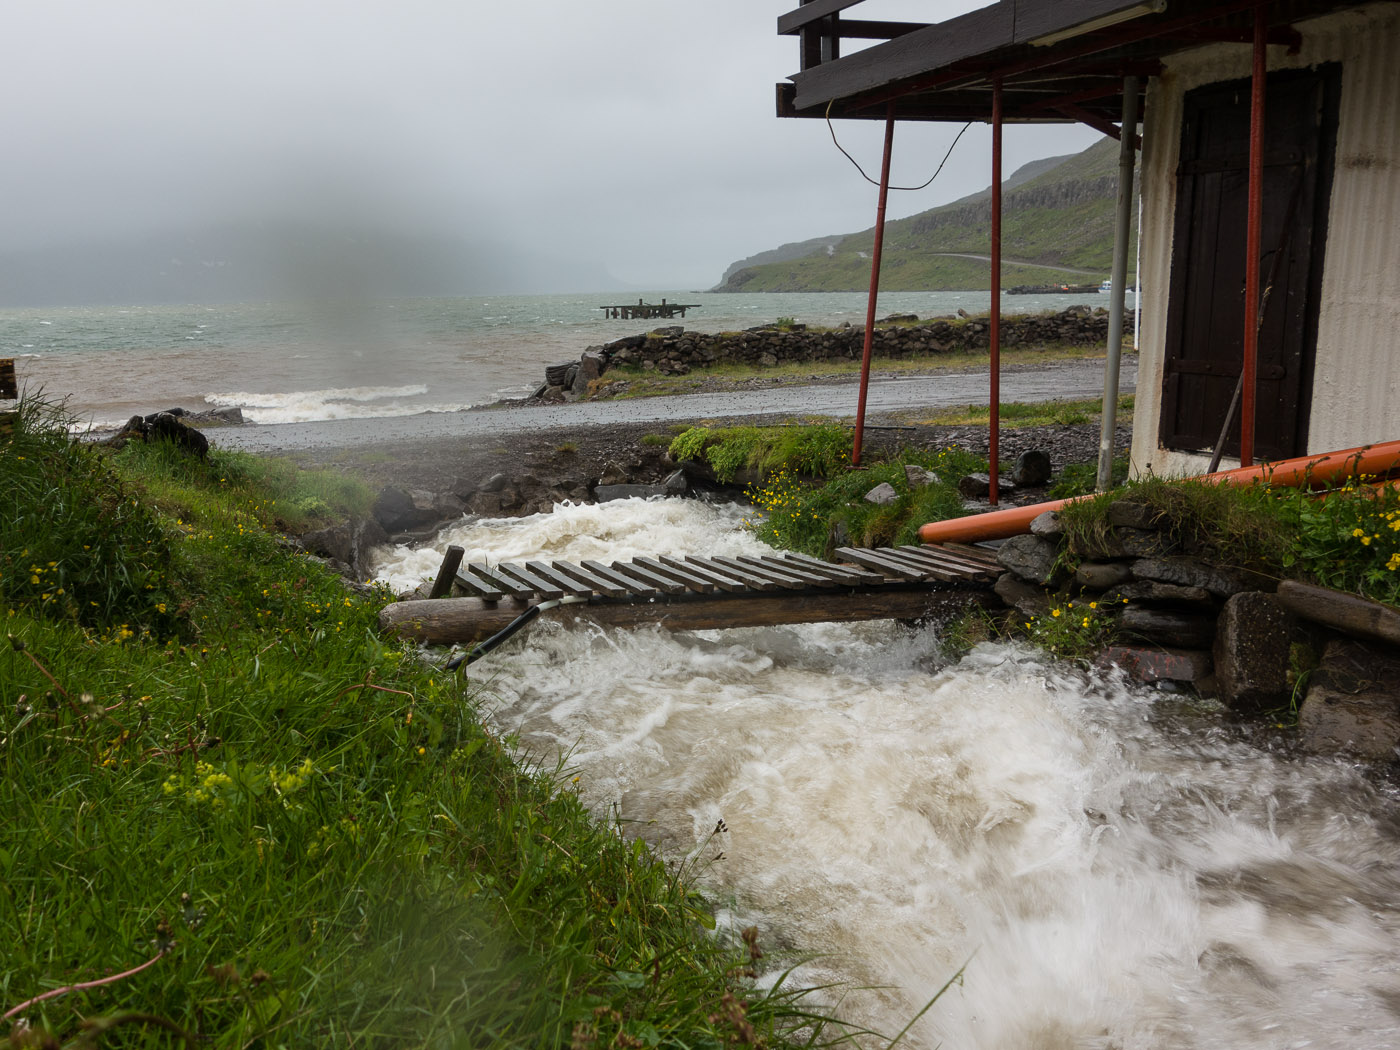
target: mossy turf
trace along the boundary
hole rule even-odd
[[[0,589],[7,640],[0,647],[0,978],[0,1047],[181,1046],[239,1047],[719,1047],[772,1044],[833,1038],[779,982],[762,992],[751,981],[758,945],[713,936],[710,912],[682,873],[583,808],[564,767],[531,772],[518,765],[510,743],[482,727],[471,681],[437,672],[413,650],[380,637],[375,624],[386,595],[358,593],[281,542],[276,522],[361,500],[362,493],[331,478],[297,478],[279,465],[215,451],[203,462],[153,447],[115,455],[71,441],[55,413],[30,405],[14,438],[0,441],[0,468],[16,496],[0,510]]]

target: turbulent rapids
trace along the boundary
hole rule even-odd
[[[584,798],[600,816],[613,812],[676,863],[686,859],[728,922],[761,925],[765,945],[783,947],[805,984],[847,986],[824,1001],[843,1018],[893,1036],[960,967],[964,977],[910,1030],[907,1045],[986,1050],[1400,1047],[1400,792],[1346,762],[1298,757],[1247,738],[1205,706],[1068,671],[1016,646],[983,645],[951,667],[940,660],[938,632],[884,623],[677,634],[560,627],[543,621],[475,668],[497,728],[517,734],[526,752],[549,767],[563,754]],[[509,521],[470,522],[438,539],[495,561],[528,557],[625,558],[648,553],[751,553],[765,549],[743,530],[738,512],[687,502],[622,502]],[[384,561],[380,576],[401,587],[435,571],[440,552],[396,550]]]

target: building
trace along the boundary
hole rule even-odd
[[[864,22],[843,16],[861,0],[809,0],[779,19],[779,31],[799,36],[801,70],[777,90],[781,116],[994,122],[1078,120],[1117,136],[1128,94],[1141,86],[1142,324],[1132,459],[1136,472],[1202,473],[1227,421],[1223,452],[1229,465],[1339,449],[1400,436],[1400,66],[1400,3],[1333,0],[1148,0],[1007,0],[939,24]],[[854,39],[880,42],[842,57],[842,44]],[[1241,424],[1253,424],[1242,449]]]

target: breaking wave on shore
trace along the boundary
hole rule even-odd
[[[247,422],[265,424],[307,422],[325,420],[392,417],[422,413],[461,411],[486,402],[433,403],[420,400],[430,391],[425,383],[392,387],[357,387],[291,391],[283,393],[230,392],[205,394],[203,399],[207,405],[217,408],[238,407]]]

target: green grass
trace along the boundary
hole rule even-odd
[[[776,547],[804,552],[816,557],[828,557],[834,536],[843,532],[849,545],[870,547],[917,542],[917,528],[924,523],[962,515],[962,499],[955,486],[963,474],[987,470],[986,460],[953,448],[939,452],[905,451],[890,461],[836,474],[820,486],[781,467],[748,491],[761,514],[749,523],[758,537]],[[898,497],[894,503],[882,506],[864,500],[865,494],[883,482],[892,485]],[[911,488],[904,467],[910,463],[936,473],[936,483]]]
[[[1190,479],[1141,478],[1100,495],[1067,505],[1060,512],[1071,558],[1096,558],[1112,553],[1107,510],[1112,503],[1124,499],[1147,505],[1165,523],[1167,536],[1178,548],[1224,566],[1254,571],[1275,578],[1299,578],[1395,605],[1400,604],[1400,493],[1389,487],[1374,488],[1357,478],[1346,479],[1323,493],[1261,483],[1240,488]]]
[[[1043,402],[1007,402],[999,405],[999,421],[1002,426],[1011,427],[1097,423],[1101,420],[1103,398],[1077,400],[1054,400]],[[987,405],[970,404],[918,415],[917,423],[928,425],[987,425],[991,414]],[[1130,425],[1133,417],[1134,395],[1126,395],[1119,398],[1117,419],[1120,424]]]
[[[411,649],[380,638],[376,619],[385,597],[356,595],[317,565],[288,551],[269,525],[300,489],[264,493],[257,462],[214,454],[206,464],[150,448],[109,455],[69,440],[54,412],[30,404],[15,439],[0,443],[0,465],[16,496],[0,512],[0,574],[7,641],[0,649],[0,937],[0,1014],[19,1006],[31,1033],[0,1023],[0,1046],[421,1047],[723,1047],[782,1041],[781,1032],[809,1021],[798,996],[753,988],[754,950],[710,937],[708,909],[678,871],[584,810],[563,767],[527,775],[505,741],[481,726],[470,681],[434,673]],[[32,1002],[42,994],[108,978],[112,982]],[[349,490],[320,488],[326,501]]]
[[[724,428],[696,427],[684,431],[672,440],[669,451],[674,460],[706,461],[720,481],[732,481],[742,467],[764,474],[783,469],[811,476],[828,476],[842,468],[851,458],[852,436],[845,427],[830,423],[817,424],[768,427],[741,426]]]

